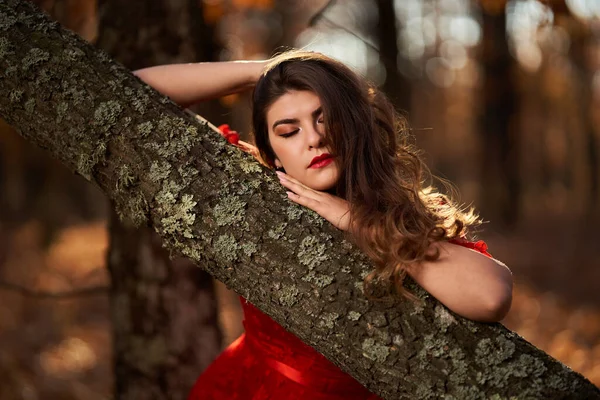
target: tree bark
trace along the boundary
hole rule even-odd
[[[110,222],[110,244],[107,261],[112,280],[111,291],[111,309],[114,337],[115,399],[185,399],[198,376],[220,352],[222,341],[218,320],[217,302],[212,277],[202,269],[196,268],[191,260],[183,258],[170,262],[168,250],[163,249],[160,237],[149,227],[135,227],[121,223],[113,211]],[[197,0],[137,1],[103,0],[100,5],[99,35],[96,44],[131,70],[158,64],[202,61],[213,58],[212,35],[203,22],[201,4]]]
[[[371,268],[365,256],[344,239],[343,235],[313,212],[287,201],[287,195],[272,172],[259,165],[251,156],[228,144],[222,137],[135,78],[129,71],[37,12],[30,4],[17,0],[4,0],[0,5],[0,114],[29,140],[48,150],[68,167],[97,184],[115,203],[118,215],[140,225],[150,223],[170,249],[195,261],[347,372],[372,391],[388,399],[454,398],[459,399],[507,398],[600,399],[600,390],[584,378],[498,324],[475,323],[453,314],[410,281],[407,286],[422,300],[417,304],[403,300],[370,301],[363,295],[363,278]]]

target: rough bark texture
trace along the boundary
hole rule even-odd
[[[169,259],[169,255],[161,246],[161,239],[150,229],[139,229],[135,232],[117,221],[111,220],[110,254],[109,267],[112,279],[111,294],[112,318],[114,335],[115,399],[155,400],[162,399],[185,399],[199,374],[214,358],[220,350],[220,333],[217,322],[215,299],[212,280],[203,273],[198,273],[199,269],[189,265],[190,261],[183,258]]]
[[[163,249],[160,237],[149,227],[135,227],[121,223],[113,211],[110,226],[110,244],[107,261],[112,279],[111,304],[114,337],[115,399],[185,399],[198,376],[220,352],[222,339],[218,322],[217,305],[212,277],[188,259],[179,258],[173,262],[169,261],[168,250]],[[99,34],[96,44],[131,70],[158,64],[205,60],[213,55],[212,36],[203,23],[201,5],[197,0],[169,0],[137,1],[103,0],[100,9]]]
[[[464,399],[505,398],[600,399],[600,389],[499,324],[479,324],[456,316],[414,285],[409,286],[423,301],[419,306],[407,301],[369,302],[362,293],[362,279],[371,267],[362,254],[343,238],[342,234],[314,213],[288,202],[284,191],[273,174],[173,104],[137,80],[129,72],[70,33],[38,14],[30,4],[16,0],[4,0],[0,8],[0,114],[29,140],[45,148],[73,170],[99,185],[115,202],[119,214],[138,224],[150,223],[172,250],[191,258],[372,390],[387,399]]]

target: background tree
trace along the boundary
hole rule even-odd
[[[518,107],[515,89],[515,66],[513,57],[509,54],[505,1],[490,0],[481,2],[483,38],[481,57],[483,68],[484,83],[481,89],[481,95],[483,99],[482,122],[481,134],[483,139],[482,146],[488,150],[488,156],[482,158],[483,181],[487,182],[486,188],[483,192],[486,218],[502,221],[509,226],[514,226],[519,217],[520,208],[519,145],[517,123],[515,112]]]
[[[218,322],[217,303],[212,277],[189,260],[181,258],[170,261],[170,251],[162,248],[162,240],[150,228],[137,228],[126,222],[121,224],[118,216],[112,211],[109,230],[110,240],[107,262],[111,277],[111,304],[114,339],[115,383],[115,399],[185,399],[198,376],[220,352],[222,336]],[[214,60],[218,52],[212,28],[204,22],[202,3],[195,0],[134,1],[104,0],[100,2],[99,34],[97,45],[132,70],[159,64],[207,61]],[[212,109],[205,106],[203,111],[215,122],[220,117],[213,102]]]

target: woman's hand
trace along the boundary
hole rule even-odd
[[[349,227],[350,215],[349,203],[345,200],[339,197],[323,192],[314,190],[305,186],[293,178],[280,171],[276,171],[279,179],[283,186],[290,190],[287,192],[288,198],[296,203],[311,209],[327,220],[339,229],[347,231]]]

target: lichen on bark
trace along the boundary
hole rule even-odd
[[[258,164],[251,156],[228,144],[220,135],[182,110],[79,38],[47,20],[24,1],[4,0],[0,5],[0,114],[27,139],[47,149],[53,156],[100,187],[115,202],[118,212],[125,218],[154,226],[168,248],[203,264],[206,270],[255,304],[290,331],[307,342],[371,390],[385,398],[414,399],[443,398],[469,399],[486,398],[566,398],[599,399],[600,393],[591,383],[498,324],[479,324],[465,320],[446,309],[410,280],[407,288],[422,300],[417,304],[398,299],[382,302],[369,301],[362,292],[362,279],[372,269],[358,250],[346,243],[343,235],[318,215],[289,202],[273,173]],[[65,112],[62,118],[55,118],[60,103]],[[158,355],[162,348],[161,343],[152,345]]]

